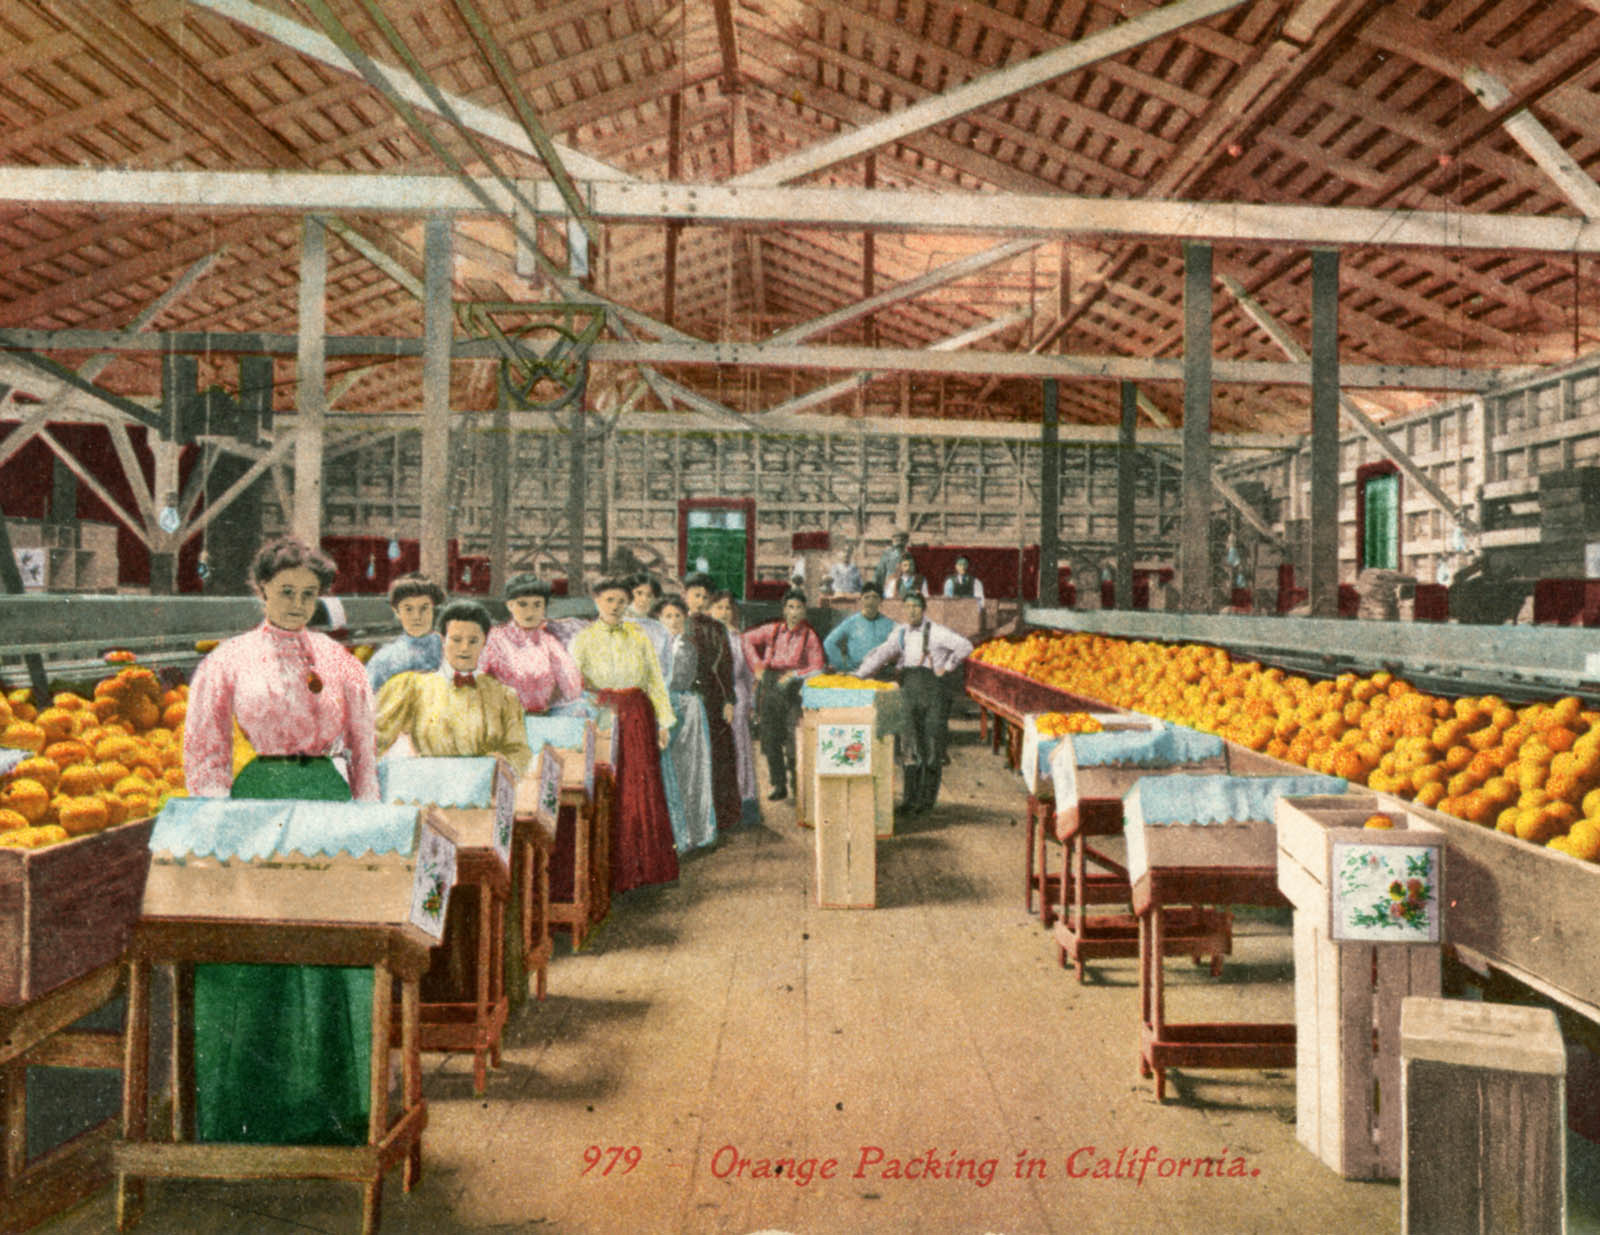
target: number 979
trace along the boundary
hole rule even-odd
[[[642,1149],[638,1146],[608,1146],[590,1145],[583,1151],[584,1166],[581,1174],[586,1175],[597,1169],[600,1176],[607,1176],[614,1172],[624,1175],[636,1167],[642,1159]]]

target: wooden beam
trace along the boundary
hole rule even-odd
[[[1464,532],[1471,533],[1478,530],[1476,523],[1463,508],[1453,501],[1389,434],[1347,395],[1341,392],[1338,397],[1338,406],[1346,418],[1388,458],[1394,461],[1407,478],[1435,502],[1451,520],[1461,526]],[[1225,275],[1219,280],[1246,313],[1289,358],[1297,363],[1309,359],[1308,355],[1286,328],[1244,290],[1236,279]]]
[[[1438,211],[1402,211],[1296,205],[1104,199],[1062,195],[866,190],[846,187],[758,188],[661,183],[646,185],[591,181],[581,185],[597,216],[611,222],[693,222],[715,224],[1047,237],[1070,235],[1295,246],[1338,246],[1600,254],[1600,223],[1573,218]],[[489,199],[489,206],[454,177],[347,173],[181,172],[12,167],[0,185],[0,200],[26,205],[88,204],[101,207],[225,213],[230,211],[419,213],[431,209],[465,217],[510,216],[513,201],[492,178],[475,181]],[[564,213],[558,193],[544,181],[523,186],[540,213]]]
[[[309,216],[302,221],[299,297],[299,341],[296,362],[296,415],[294,435],[295,473],[291,528],[294,536],[314,549],[320,545],[322,521],[323,457],[324,426],[327,410],[324,339],[326,318],[326,231],[318,220]]]
[[[1524,107],[1505,117],[1503,127],[1569,200],[1589,219],[1600,218],[1600,187],[1584,168],[1566,151],[1543,124]],[[1487,109],[1494,111],[1503,107],[1512,97],[1511,89],[1487,70],[1468,64],[1461,72],[1462,81]]]
[[[193,7],[205,8],[262,37],[283,44],[302,56],[343,73],[352,73],[351,66],[334,42],[311,28],[247,0],[189,0]],[[473,131],[513,150],[537,158],[540,154],[524,130],[512,119],[457,95],[446,95],[451,106]],[[556,142],[553,147],[563,164],[576,176],[597,179],[632,179],[628,174]],[[431,100],[407,74],[380,64],[379,68],[394,90],[416,107],[438,115]],[[501,37],[513,37],[504,30]]]
[[[1339,348],[1339,253],[1329,250],[1317,250],[1312,253],[1312,361],[1311,476],[1308,542],[1310,616],[1332,618],[1338,615],[1339,555],[1339,485],[1340,451],[1338,424],[1340,373]],[[1358,526],[1355,533],[1359,544],[1364,531]]]
[[[719,365],[848,370],[905,370],[914,372],[956,374],[995,374],[1007,377],[1100,380],[1177,381],[1184,377],[1184,362],[1180,359],[974,351],[961,352],[816,344],[773,346],[767,344],[598,342],[589,349],[592,363]],[[1350,366],[1345,385],[1357,387],[1469,391],[1485,389],[1497,380],[1492,372],[1439,366]],[[1217,382],[1272,385],[1308,385],[1312,374],[1304,363],[1216,360],[1213,375]]]
[[[1120,384],[1120,420],[1117,459],[1117,503],[1116,608],[1133,609],[1133,578],[1136,549],[1136,437],[1139,406],[1137,387],[1129,381]]]
[[[1180,540],[1181,601],[1184,612],[1205,613],[1213,609],[1210,509],[1212,455],[1210,438],[1212,365],[1212,254],[1209,246],[1191,243],[1185,245],[1184,320],[1184,351],[1183,360],[1184,406],[1181,490],[1183,518]]]
[[[731,183],[750,186],[782,184],[808,175],[1031,88],[1237,7],[1243,0],[1179,0],[1013,66],[995,72],[849,132],[734,179]]]
[[[452,226],[448,216],[431,216],[426,220],[424,254],[425,272],[423,405],[422,428],[422,477],[420,535],[422,573],[448,587],[447,563],[450,422],[450,344],[453,328],[451,300]]]

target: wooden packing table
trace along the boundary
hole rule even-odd
[[[457,849],[456,876],[444,938],[433,950],[428,977],[444,998],[430,997],[419,1005],[419,1038],[421,1050],[472,1053],[474,1093],[480,1096],[486,1091],[488,1067],[499,1067],[501,1038],[510,1008],[505,983],[506,907],[510,892],[510,875],[493,847],[464,842]],[[397,1017],[392,1028],[392,1045],[400,1046],[404,1027]],[[464,926],[468,914],[476,916],[473,929]],[[451,954],[465,947],[467,955],[456,958]],[[470,987],[471,1001],[464,1000],[465,987]]]
[[[570,828],[574,837],[571,899],[548,901],[548,923],[568,926],[574,950],[582,948],[586,934],[609,913],[612,839],[616,792],[611,766],[596,763],[592,798],[581,786],[564,778],[560,792],[557,834]]]
[[[352,922],[301,922],[205,918],[147,917],[137,926],[128,956],[128,1001],[123,1068],[123,1138],[113,1146],[112,1158],[117,1177],[116,1213],[119,1230],[129,1229],[142,1216],[146,1178],[277,1179],[338,1179],[363,1184],[362,1229],[365,1235],[378,1231],[384,1173],[403,1161],[403,1187],[409,1192],[420,1179],[427,1107],[421,1093],[419,979],[428,966],[432,940],[411,926]],[[194,1142],[193,965],[238,963],[369,967],[374,971],[368,1143],[357,1146],[228,1144]],[[149,1111],[150,970],[159,963],[175,966],[172,1042],[173,1112],[171,1141],[151,1137]],[[402,1069],[402,1103],[397,1119],[390,1121],[389,1090],[393,984],[400,983],[399,1039]]]
[[[0,1132],[4,1139],[4,1152],[0,1159],[0,1232],[23,1232],[91,1195],[111,1178],[111,1146],[118,1130],[115,1117],[83,1131],[31,1163],[28,1158],[26,1073],[30,1067],[122,1069],[124,1054],[122,1035],[117,1031],[71,1030],[70,1025],[114,999],[119,990],[123,964],[118,960],[104,965],[28,1003],[0,1008],[0,1096]]]
[[[1153,866],[1132,884],[1133,908],[1138,921],[1141,1004],[1140,1075],[1155,1077],[1157,1101],[1165,1099],[1165,1069],[1170,1067],[1225,1068],[1292,1068],[1297,1060],[1295,1023],[1253,1023],[1233,1022],[1176,1024],[1166,1021],[1163,957],[1167,954],[1165,909],[1171,906],[1238,905],[1284,907],[1290,904],[1277,887],[1276,865],[1264,867],[1189,866]]]
[[[536,998],[542,1001],[546,996],[548,967],[553,951],[553,942],[550,930],[549,864],[555,836],[536,815],[519,813],[516,817],[513,844],[513,877],[516,882],[525,969],[535,975]]]
[[[1044,869],[1044,826],[1040,826],[1040,880],[1060,895],[1054,913],[1045,908],[1045,924],[1052,927],[1060,967],[1072,961],[1078,982],[1084,982],[1087,961],[1135,958],[1141,954],[1140,920],[1131,912],[1132,888],[1126,867],[1095,847],[1096,841],[1123,834],[1124,821],[1121,798],[1080,798],[1065,810],[1052,811],[1055,833],[1065,849],[1062,875],[1051,878]],[[1161,956],[1188,955],[1199,965],[1209,953],[1211,976],[1220,976],[1223,957],[1232,951],[1232,914],[1207,905],[1183,905],[1162,908]],[[1120,906],[1125,912],[1089,914],[1089,906]]]

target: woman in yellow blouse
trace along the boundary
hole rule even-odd
[[[532,756],[526,738],[523,709],[514,691],[477,667],[491,624],[490,614],[480,603],[457,600],[441,610],[438,623],[443,642],[443,662],[438,670],[401,672],[388,680],[377,695],[377,749],[383,753],[403,734],[408,736],[419,755],[438,757],[499,755],[507,759],[519,776],[527,774]]]

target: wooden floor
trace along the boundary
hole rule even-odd
[[[1022,787],[961,720],[940,808],[879,845],[878,910],[824,912],[813,907],[811,851],[787,804],[766,804],[766,824],[727,835],[717,850],[688,859],[676,886],[636,891],[615,900],[609,921],[576,956],[559,944],[547,1000],[514,1016],[504,1060],[483,1099],[472,1098],[470,1060],[428,1056],[425,1181],[408,1197],[392,1173],[382,1215],[386,1232],[693,1233],[994,1232],[998,1233],[1392,1231],[1400,1228],[1397,1185],[1343,1182],[1295,1143],[1293,1072],[1177,1073],[1165,1106],[1137,1073],[1135,962],[1103,963],[1084,987],[1055,965],[1053,944],[1021,908]],[[142,1231],[193,1235],[356,1230],[359,1194],[354,1184],[186,1183],[153,1184]],[[1245,919],[1220,982],[1185,962],[1170,962],[1169,1006],[1177,1019],[1293,1019],[1289,937],[1285,924]],[[105,1193],[43,1229],[60,1235],[113,1229]],[[1181,1159],[1221,1158],[1231,1178],[1161,1178]],[[1094,1178],[1096,1163],[1131,1177],[1150,1153],[1144,1178]]]

